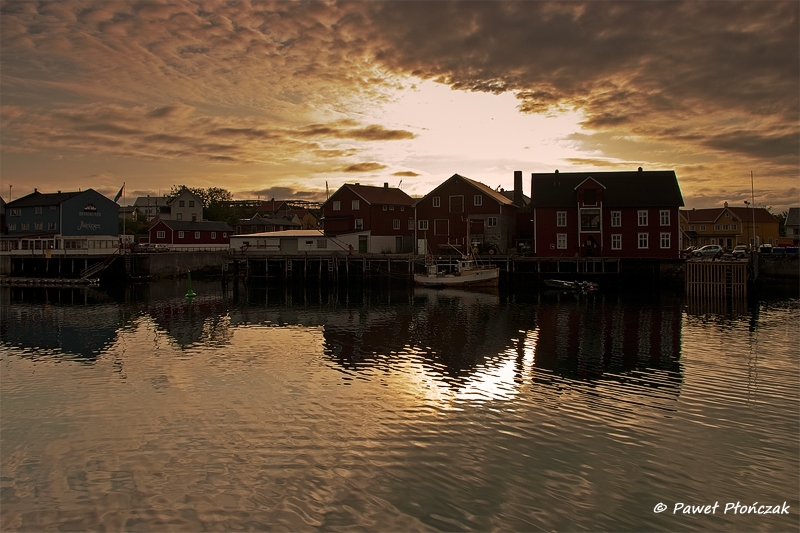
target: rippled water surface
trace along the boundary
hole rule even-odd
[[[162,282],[110,293],[95,289],[0,289],[1,432],[0,531],[323,531],[348,530],[371,531],[798,531],[800,456],[798,298],[781,296],[715,310],[685,306],[680,296],[601,293],[586,296],[536,291],[490,294],[385,287],[268,289],[195,282],[196,299],[187,302],[183,282]],[[727,504],[777,505],[789,514],[724,513]],[[674,509],[678,504],[719,506],[711,514],[686,514]]]

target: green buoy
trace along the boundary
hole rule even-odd
[[[188,271],[188,290],[185,296],[185,297],[190,299],[196,297],[196,295],[192,289],[191,272],[192,271]]]

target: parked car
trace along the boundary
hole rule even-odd
[[[136,244],[134,248],[134,252],[139,253],[144,253],[152,251],[152,245],[148,243],[139,243],[141,244]]]
[[[759,253],[764,254],[768,254],[772,253],[774,247],[770,244],[762,244],[758,249]]]
[[[717,258],[722,257],[724,253],[724,249],[719,245],[705,245],[694,251],[691,253],[696,257],[710,257]]]
[[[169,247],[165,244],[157,243],[152,245],[152,250],[156,252],[169,252]]]
[[[771,255],[779,256],[785,256],[787,252],[785,248],[781,247],[772,247]]]
[[[785,248],[787,256],[788,255],[798,255],[798,247],[796,246],[790,246]]]
[[[743,258],[747,257],[748,251],[748,247],[745,245],[738,245],[733,249],[732,254],[734,258]]]

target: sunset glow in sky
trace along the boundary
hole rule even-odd
[[[127,197],[167,193],[172,185],[228,188],[236,199],[261,198],[325,200],[326,183],[332,192],[344,183],[401,185],[410,195],[422,196],[456,172],[494,187],[513,188],[513,170],[530,172],[675,169],[688,207],[712,207],[750,199],[750,171],[755,175],[756,203],[781,211],[800,202],[800,3],[795,1],[687,2],[426,2],[384,2],[68,1],[0,1],[0,194],[7,200],[32,192],[93,188],[112,197],[125,181]]]

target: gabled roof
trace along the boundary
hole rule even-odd
[[[412,206],[414,201],[409,195],[400,189],[386,186],[381,187],[356,184],[344,184],[340,189],[347,188],[366,202],[371,205],[380,205],[385,204],[389,205]]]
[[[572,206],[576,204],[575,188],[588,178],[592,178],[606,188],[603,193],[603,205],[607,207],[634,207],[638,206],[665,207],[683,206],[684,203],[675,172],[671,171],[637,171],[538,173],[532,174],[531,204],[535,207],[557,207]]]
[[[92,189],[87,189],[84,191],[49,193],[41,193],[35,190],[34,192],[7,203],[6,206],[10,208],[21,207],[42,206],[59,205],[63,202],[73,197],[84,193],[88,191],[92,191]]]
[[[286,201],[277,201],[273,199],[268,201],[262,201],[261,203],[257,208],[257,212],[275,212],[289,208]]]
[[[448,183],[454,180],[458,180],[462,181],[466,184],[475,188],[493,199],[498,203],[502,205],[514,205],[512,199],[505,196],[504,192],[496,191],[484,184],[480,182],[467,178],[456,173],[430,192],[426,194],[424,198],[435,196],[436,191]],[[421,198],[416,200],[417,203],[423,199]],[[512,195],[513,198],[513,191],[511,191]]]
[[[755,216],[755,222],[772,223],[776,223],[777,219],[764,208],[734,207],[728,207],[719,208],[708,208],[685,210],[680,210],[680,214],[688,223],[695,224],[714,224],[726,210],[743,222],[751,222]]]
[[[800,207],[790,207],[785,222],[785,226],[800,226]]]
[[[693,224],[706,223],[712,224],[720,216],[724,209],[725,208],[707,208],[703,209],[680,210],[679,213],[686,221]]]
[[[778,223],[777,219],[765,208],[757,208],[753,209],[746,207],[727,207],[726,209],[743,222],[752,221],[754,215],[756,222]]]
[[[194,221],[196,222],[159,219],[160,220],[151,226],[151,229],[159,224],[164,224],[172,230],[175,231],[216,231],[231,232],[234,230],[227,223],[219,221]]]

